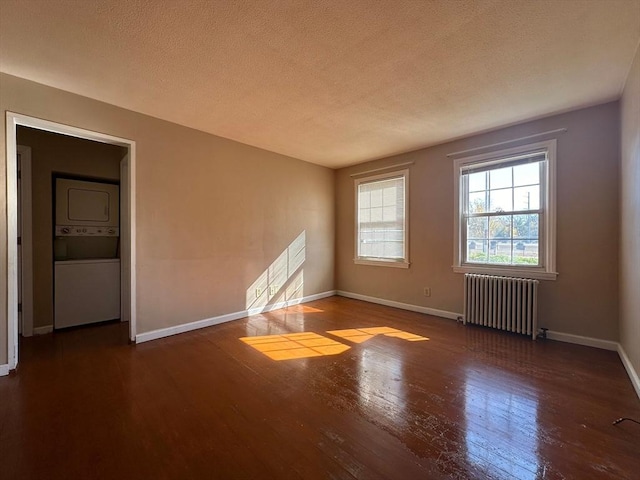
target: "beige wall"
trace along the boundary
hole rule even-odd
[[[559,275],[557,281],[541,281],[540,298],[540,325],[556,331],[610,340],[618,340],[618,198],[619,104],[615,102],[534,121],[438,146],[339,170],[336,179],[337,225],[336,256],[336,288],[344,291],[457,313],[463,312],[463,275],[452,272],[454,219],[453,202],[453,163],[445,154],[561,128],[568,128],[567,132],[557,137],[557,268]],[[354,265],[354,195],[352,173],[408,161],[416,162],[410,167],[410,269]],[[432,297],[423,297],[423,287],[432,288]]]
[[[3,74],[0,78],[0,109],[28,115],[135,140],[138,154],[137,182],[138,330],[143,332],[245,309],[246,289],[303,230],[306,234],[305,295],[334,289],[334,231],[335,227],[335,287],[346,291],[454,312],[462,312],[462,275],[452,273],[453,243],[453,169],[447,153],[563,127],[569,132],[558,136],[558,280],[541,282],[541,324],[553,330],[611,340],[618,340],[618,248],[619,106],[617,102],[580,110],[349,168],[333,171]],[[410,214],[410,270],[353,265],[353,182],[350,173],[408,160],[416,161],[411,167]],[[6,222],[0,223],[1,262],[0,289],[0,363],[6,363]],[[623,308],[623,340],[637,367],[638,356],[632,346],[638,323]],[[637,103],[638,91],[628,87],[622,109],[625,132],[638,129],[627,121],[630,97]],[[630,213],[637,221],[637,188],[623,189],[622,200],[631,203]],[[637,251],[637,239],[623,230],[622,258]],[[637,282],[637,269],[630,280],[622,273],[622,287],[629,293]],[[637,173],[637,145],[634,156],[623,156]],[[6,194],[1,194],[1,215],[6,219]],[[629,152],[629,134],[623,134],[624,152]],[[432,287],[432,297],[421,296],[424,286]],[[0,149],[5,152],[5,135],[1,135]],[[636,293],[622,298],[637,301]],[[627,252],[625,242],[635,242]],[[4,191],[4,171],[0,183]]]
[[[10,111],[134,140],[137,148],[136,198],[137,202],[137,312],[139,333],[243,310],[246,306],[246,290],[302,231],[306,233],[306,259],[303,266],[304,280],[303,295],[309,295],[332,290],[334,281],[334,174],[332,170],[207,134],[86,98],[3,74],[0,78],[0,111]],[[0,364],[6,363],[6,222],[1,222],[0,230]],[[0,181],[0,215],[6,219],[6,183],[4,169]],[[5,152],[5,135],[1,134],[0,151]]]
[[[620,216],[621,220],[620,249],[620,341],[636,372],[640,375],[640,47],[636,54],[632,69],[626,83],[621,103],[621,189]]]
[[[51,133],[19,126],[17,133],[18,144],[31,147],[32,172],[33,278],[33,297],[34,327],[53,325],[53,286],[52,207],[52,173],[64,173],[106,179],[118,180],[120,175],[120,161],[126,154],[126,148]],[[100,244],[105,253],[115,251],[111,244],[117,239],[108,237],[98,238],[82,238],[72,240],[80,240],[80,244],[73,246],[82,247],[82,240]]]

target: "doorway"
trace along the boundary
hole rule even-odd
[[[121,268],[121,319],[129,322],[129,339],[135,343],[136,327],[135,290],[135,142],[130,140],[10,112],[6,113],[6,134],[7,150],[6,161],[7,183],[7,272],[8,366],[10,371],[18,366],[18,337],[19,327],[18,300],[18,277],[19,273],[18,250],[18,212],[19,208],[17,174],[17,127],[22,126],[77,138],[124,147],[127,152],[121,163]]]

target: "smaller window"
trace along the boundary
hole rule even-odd
[[[372,176],[355,179],[356,227],[356,254],[355,263],[360,264],[389,266],[405,268],[409,267],[408,256],[408,224],[407,220],[408,202],[408,169]]]

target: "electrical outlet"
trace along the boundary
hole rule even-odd
[[[258,298],[262,295],[263,289],[261,287],[257,287],[256,290],[256,298]]]
[[[431,296],[431,288],[427,287],[425,287],[424,290],[424,296],[429,297]]]
[[[277,287],[276,285],[272,285],[269,287],[269,291],[270,295],[275,295],[277,291]]]

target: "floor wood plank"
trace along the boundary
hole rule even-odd
[[[547,340],[534,342],[525,337],[477,327],[465,327],[452,321],[339,297],[338,296],[139,345],[127,344],[128,325],[115,323],[70,330],[21,340],[21,361],[18,371],[0,379],[0,477],[9,479],[130,478],[179,479],[188,478],[255,479],[584,479],[632,479],[640,470],[640,426],[627,421],[614,427],[611,422],[621,416],[640,418],[640,403],[616,353]],[[299,333],[312,332],[350,347],[341,354],[275,361],[239,339],[246,337]],[[422,342],[378,335],[360,343],[327,331],[387,327],[428,338]]]

